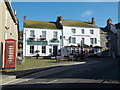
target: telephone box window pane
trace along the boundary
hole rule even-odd
[[[34,53],[34,46],[30,46],[30,53]]]

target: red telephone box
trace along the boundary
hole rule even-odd
[[[12,39],[7,39],[5,42],[5,57],[4,68],[9,69],[15,69],[16,67],[16,40]]]

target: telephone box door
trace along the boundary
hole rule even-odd
[[[4,68],[9,69],[15,69],[16,67],[16,40],[12,39],[7,39],[5,42],[5,57]]]

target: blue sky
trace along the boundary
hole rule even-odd
[[[118,23],[118,2],[12,2],[13,9],[16,9],[17,11],[17,17],[19,18],[20,26],[20,30],[23,30],[23,16],[25,16],[28,18],[26,19],[32,20],[49,21],[56,21],[57,16],[62,16],[64,20],[65,19],[70,20],[87,21],[91,21],[91,18],[94,17],[96,22],[96,25],[100,27],[104,27],[106,24],[106,20],[110,18],[113,20],[113,24]]]

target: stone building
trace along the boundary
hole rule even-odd
[[[16,17],[16,10],[13,11],[11,4],[11,0],[0,0],[0,60],[1,68],[4,68],[4,59],[5,55],[4,57],[5,51],[5,40],[9,39],[13,39],[17,41],[18,41],[18,27],[19,29],[18,24],[18,19]],[[17,52],[16,50],[16,54],[17,56]],[[17,47],[16,48],[17,50]]]

